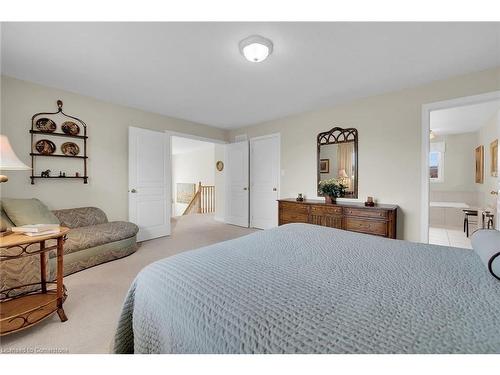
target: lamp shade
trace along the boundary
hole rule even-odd
[[[346,169],[340,169],[338,172],[339,177],[342,178],[348,178],[348,176],[345,170]]]
[[[30,170],[31,168],[24,164],[17,156],[14,152],[7,137],[4,135],[0,135],[0,170]]]

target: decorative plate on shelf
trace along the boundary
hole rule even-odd
[[[216,165],[216,169],[219,171],[222,171],[224,168],[224,163],[221,161],[217,161]]]
[[[56,149],[56,148],[55,144],[51,141],[49,140],[44,139],[37,141],[34,148],[40,154],[45,155],[49,155],[54,153]]]
[[[35,125],[38,130],[42,132],[51,133],[55,131],[57,127],[54,121],[50,119],[46,118],[41,118],[36,121]]]
[[[64,155],[70,156],[74,156],[78,155],[80,151],[79,147],[76,143],[72,142],[66,142],[61,145],[61,151],[62,151]]]
[[[75,123],[71,121],[67,121],[63,123],[61,127],[63,132],[66,134],[71,135],[78,135],[80,131],[80,127]]]

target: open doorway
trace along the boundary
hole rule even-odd
[[[172,217],[178,217],[186,215],[202,214],[207,215],[215,215],[216,207],[216,196],[215,175],[216,167],[215,144],[212,142],[204,141],[178,136],[172,136],[171,141],[172,159],[171,157],[172,169]]]
[[[500,97],[490,95],[481,100],[477,97],[459,99],[452,103],[429,110],[428,114],[426,179],[428,188],[425,206],[428,216],[427,225],[428,243],[463,248],[471,248],[470,235],[477,229],[498,227],[497,201],[498,197],[498,144],[500,121]]]

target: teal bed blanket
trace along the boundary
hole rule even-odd
[[[290,224],[163,259],[148,266],[140,272],[131,286],[125,301],[115,336],[114,351],[118,353],[500,353],[500,282],[491,275],[474,251],[393,240],[306,224]]]

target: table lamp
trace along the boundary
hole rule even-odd
[[[7,137],[4,135],[0,135],[0,170],[30,170],[31,168],[24,164],[17,156],[14,152]],[[4,175],[0,175],[0,182],[2,183],[8,181],[8,177]]]
[[[7,137],[0,134],[0,170],[30,170],[31,168],[22,163],[14,152]],[[0,230],[0,238],[11,233],[10,229],[5,227],[2,219],[2,224]],[[8,181],[8,177],[4,175],[0,175],[0,183],[6,182]]]

